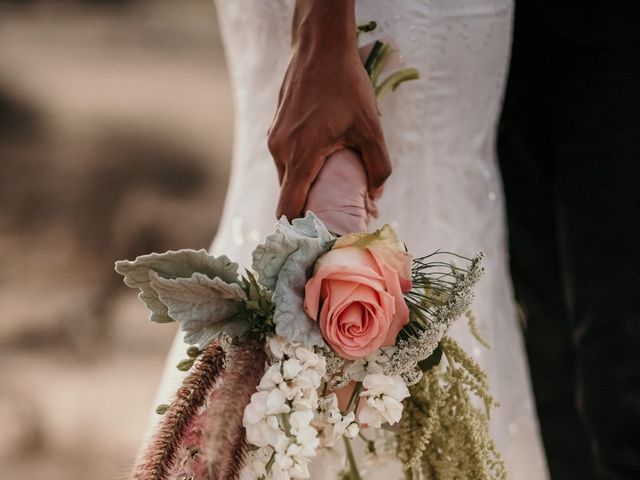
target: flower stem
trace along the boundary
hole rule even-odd
[[[382,98],[389,91],[395,90],[400,83],[410,80],[419,79],[419,74],[417,70],[413,68],[405,68],[390,75],[379,85],[375,87],[375,94],[378,99]]]
[[[354,388],[348,402],[346,410],[343,414],[343,415],[348,413],[353,410],[354,404],[357,405],[358,399],[361,392],[363,388],[363,386],[362,382],[358,382],[354,387]]]
[[[266,475],[262,475],[259,479],[260,480],[265,480],[268,475],[270,472],[272,467],[275,460],[275,452],[274,452],[265,466],[265,469]]]
[[[343,440],[345,445],[345,449],[349,466],[349,476],[350,476],[349,480],[362,480],[355,459],[351,446],[351,443],[349,439],[343,436]]]
[[[281,422],[287,436],[291,436],[290,429],[289,415],[286,413],[284,413],[280,415]]]

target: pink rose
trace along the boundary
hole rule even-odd
[[[360,233],[348,235],[338,239],[333,248],[316,262],[314,274],[305,286],[305,310],[310,317],[318,321],[324,340],[338,353],[346,359],[362,358],[380,347],[394,345],[399,331],[409,322],[409,311],[402,294],[412,288],[411,273],[412,256],[404,251],[404,247],[388,224],[373,234]]]

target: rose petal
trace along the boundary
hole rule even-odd
[[[411,272],[413,256],[405,252],[398,252],[388,248],[384,248],[378,245],[367,247],[367,249],[375,261],[379,270],[384,274],[384,267],[385,265],[397,272],[402,292],[407,292],[411,290],[412,286],[412,277]]]
[[[361,248],[349,246],[342,248],[334,248],[319,258],[316,263],[316,270],[324,266],[334,265],[367,267],[375,271],[377,270],[377,265],[374,259],[370,257],[366,251]]]
[[[409,321],[409,310],[405,300],[401,289],[397,271],[385,264],[383,264],[382,268],[389,294],[394,298],[395,312],[383,346],[391,346],[395,345],[397,336],[400,331]]]

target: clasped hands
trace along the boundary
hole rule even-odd
[[[366,229],[367,214],[373,211],[371,199],[379,196],[383,184],[392,171],[378,115],[375,94],[358,52],[354,22],[348,21],[334,30],[333,20],[321,16],[319,22],[329,21],[330,25],[313,29],[307,27],[320,12],[297,13],[308,30],[297,29],[295,12],[291,58],[280,90],[278,106],[268,137],[268,146],[277,167],[281,188],[276,215],[286,215],[290,219],[301,216],[306,209],[313,209],[336,234]]]

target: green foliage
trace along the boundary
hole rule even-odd
[[[380,82],[379,78],[392,55],[396,51],[391,44],[376,40],[364,64],[365,69],[370,78],[377,99],[381,98],[387,93],[394,90],[403,82],[420,78],[418,70],[414,68],[404,68],[394,72],[387,76],[384,80]],[[358,36],[363,32],[369,32],[375,30],[377,23],[373,21],[368,23],[357,25]]]
[[[261,286],[251,272],[247,271],[243,277],[244,289],[247,299],[244,308],[243,315],[250,326],[250,332],[262,339],[275,333],[275,325],[273,320],[275,307],[271,299],[273,293]]]
[[[440,363],[443,353],[443,351],[440,345],[438,345],[431,355],[418,363],[418,367],[424,372],[425,372],[436,366]]]

